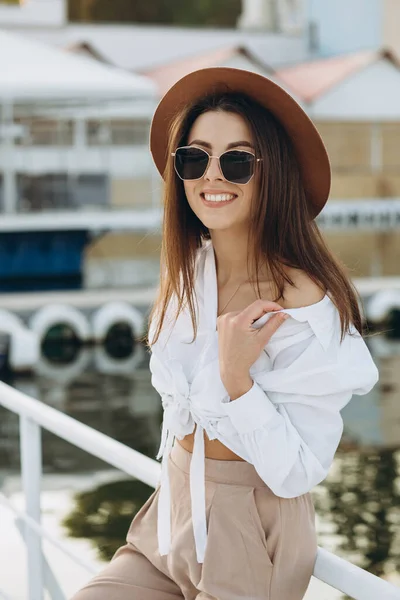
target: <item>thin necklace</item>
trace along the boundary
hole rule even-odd
[[[220,316],[221,314],[225,309],[236,294],[240,288],[243,284],[248,282],[250,278],[250,276],[247,280],[240,283],[235,291],[221,310],[220,310],[218,315],[216,316]]]

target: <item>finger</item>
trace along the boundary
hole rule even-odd
[[[257,330],[258,335],[260,335],[264,342],[264,346],[272,336],[279,328],[289,316],[285,313],[279,313],[272,316],[267,322],[264,326]]]
[[[261,299],[257,299],[242,311],[238,317],[240,321],[247,325],[251,325],[252,323],[263,315],[268,312],[272,312],[277,310],[281,310],[284,308],[282,306],[275,302],[265,300]]]

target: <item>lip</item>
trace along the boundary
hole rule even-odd
[[[221,194],[225,193],[228,194],[232,194],[232,192],[212,191],[207,190],[201,193],[200,192],[200,197],[204,205],[211,208],[220,208],[227,205],[232,203],[237,199],[237,195],[235,193],[234,198],[230,199],[232,200],[222,201],[217,202],[215,201],[207,201],[204,196],[205,193],[214,194]]]
[[[201,194],[234,194],[236,197],[237,195],[237,194],[231,191],[224,190],[220,189],[206,189],[202,191]]]

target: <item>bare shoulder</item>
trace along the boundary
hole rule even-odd
[[[303,271],[299,269],[289,269],[288,273],[294,284],[295,285],[287,285],[285,289],[285,298],[278,302],[285,308],[297,308],[312,305],[322,300],[325,295],[325,291],[318,285]]]

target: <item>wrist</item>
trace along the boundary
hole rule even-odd
[[[236,399],[245,394],[252,388],[254,382],[250,375],[243,377],[226,377],[223,382],[231,401]]]

